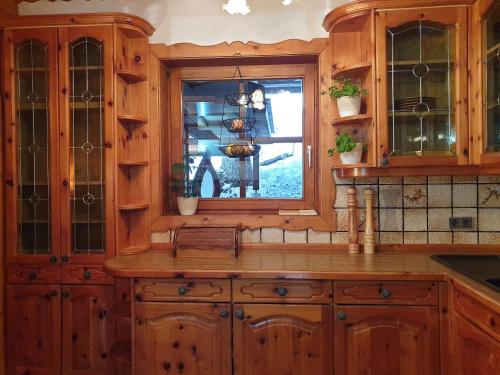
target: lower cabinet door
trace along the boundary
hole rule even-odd
[[[231,309],[230,304],[184,303],[136,303],[134,328],[135,332],[134,350],[135,354],[135,375],[159,375],[172,374],[195,375],[231,375]]]
[[[439,375],[439,319],[437,307],[409,306],[336,306],[334,319],[335,341],[334,346],[335,350],[334,359],[336,375],[356,375],[360,374],[381,375]]]
[[[57,375],[61,373],[60,356],[61,344],[60,340],[61,336],[61,294],[59,285],[8,285],[7,290],[7,298],[6,302],[7,308],[7,359],[8,375]]]
[[[234,374],[241,375],[332,375],[332,370],[332,306],[306,305],[278,305],[256,304],[241,304],[234,306],[233,322],[234,348]]]
[[[481,330],[457,313],[453,313],[452,318],[452,358],[451,362],[453,375],[500,375],[500,343]]]
[[[114,302],[115,296],[114,286],[86,285],[63,285],[62,290],[62,361],[63,375],[106,375],[108,370],[108,355],[110,347],[114,342],[114,327],[107,314]]]

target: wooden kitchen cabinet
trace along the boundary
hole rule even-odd
[[[115,295],[114,286],[67,285],[62,287],[62,371],[64,375],[106,375],[108,371],[108,361],[109,351],[114,340],[114,327],[108,316],[110,310],[114,303]]]
[[[265,374],[282,375],[290,374],[299,375],[332,375],[332,310],[331,306],[305,305],[235,304],[234,308],[233,327],[233,343],[234,375],[261,375]]]
[[[61,289],[59,285],[8,285],[7,290],[7,370],[8,375],[28,374],[33,375],[57,375],[61,373],[61,359],[60,355],[61,343]]]
[[[334,353],[335,375],[351,375],[368,373],[374,375],[402,374],[407,375],[436,375],[440,374],[439,349],[439,320],[437,307],[419,306],[364,306],[340,305],[335,307],[334,328],[335,334]]]
[[[442,166],[465,165],[469,164],[468,117],[467,99],[468,95],[467,59],[468,23],[466,7],[444,7],[446,8],[400,9],[376,10],[377,76],[377,121],[379,145],[379,166]]]
[[[135,338],[135,375],[161,375],[171,373],[189,375],[232,375],[231,364],[231,304],[187,303],[136,303],[135,308],[135,320],[134,324]]]
[[[452,328],[451,339],[453,350],[451,363],[453,375],[473,375],[477,374],[486,375],[496,375],[500,374],[500,342],[496,340],[472,323],[460,315],[454,312],[452,315]]]

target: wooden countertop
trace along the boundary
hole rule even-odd
[[[243,251],[238,258],[207,257],[187,258],[172,258],[170,251],[156,250],[135,255],[119,256],[109,259],[105,264],[105,268],[112,276],[128,278],[259,278],[316,279],[331,280],[422,280],[449,281],[473,294],[479,299],[500,309],[500,293],[474,281],[432,260],[429,253],[415,253],[385,252],[372,255],[359,254],[351,255],[344,251],[320,250],[261,250]]]

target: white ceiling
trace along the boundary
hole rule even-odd
[[[346,0],[294,0],[290,6],[283,6],[281,0],[246,0],[253,12],[245,16],[228,14],[222,10],[222,6],[227,0],[75,0],[68,2],[60,0],[53,2],[42,0],[34,3],[22,2],[17,6],[20,15],[90,12],[124,12],[139,15],[148,20],[157,30],[151,39],[151,43],[160,43],[171,44],[185,42],[201,45],[211,45],[223,42],[241,41],[245,42],[252,41],[260,43],[274,43],[289,39],[300,39],[308,41],[313,38],[328,36],[321,25],[324,17],[330,10],[348,1]]]

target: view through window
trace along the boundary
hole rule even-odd
[[[182,81],[182,93],[184,136],[184,159],[190,163],[191,170],[189,176],[196,193],[203,198],[225,198],[300,199],[304,197],[303,162],[304,99],[302,78],[273,79],[251,80],[251,84],[262,85],[265,91],[265,108],[261,110],[250,108],[244,109],[246,115],[251,116],[256,120],[251,132],[231,133],[222,125],[223,118],[238,117],[242,109],[238,107],[231,107],[225,101],[225,94],[238,91],[238,82],[227,80],[207,81]],[[242,144],[247,145],[252,142],[261,147],[256,155],[248,157],[228,157],[221,152],[219,147],[231,144]]]

